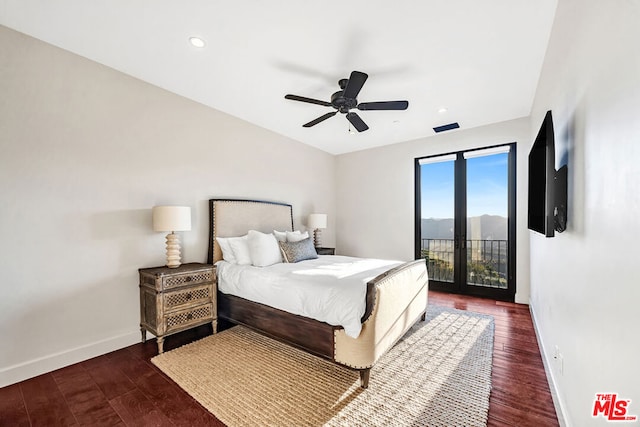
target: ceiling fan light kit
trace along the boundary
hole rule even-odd
[[[327,107],[333,107],[336,111],[325,114],[303,125],[303,127],[312,127],[333,116],[339,112],[345,115],[347,119],[359,133],[370,129],[357,113],[350,111],[352,109],[357,109],[361,111],[386,110],[406,110],[408,107],[408,101],[387,101],[358,103],[357,97],[368,77],[366,73],[357,71],[353,71],[348,79],[341,79],[338,83],[340,90],[332,94],[330,102],[289,94],[285,95],[285,99],[308,103],[315,104]]]

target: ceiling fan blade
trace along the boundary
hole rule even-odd
[[[361,103],[357,105],[357,109],[362,111],[367,110],[406,110],[408,107],[408,101],[386,101],[382,102],[369,102]]]
[[[364,73],[357,71],[353,71],[343,92],[343,97],[348,98],[355,99],[359,93],[367,79],[368,75]]]
[[[287,94],[286,96],[285,94],[285,99],[315,104],[329,107],[332,106],[330,102],[309,98],[295,95]]]
[[[356,113],[350,112],[346,114],[346,117],[349,121],[356,129],[359,132],[363,132],[370,128],[366,125],[366,124]]]
[[[311,127],[337,114],[337,110],[326,114],[311,121],[303,125],[303,127]]]

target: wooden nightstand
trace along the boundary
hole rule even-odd
[[[323,247],[317,247],[315,248],[318,255],[335,255],[335,248]]]
[[[208,323],[213,325],[213,334],[217,332],[217,293],[215,268],[212,264],[188,263],[175,268],[161,267],[139,269],[140,279],[140,325],[142,336],[142,342],[146,342],[146,332],[149,331],[157,337],[158,353],[163,353],[163,341],[166,336]]]

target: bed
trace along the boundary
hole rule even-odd
[[[427,305],[428,277],[424,259],[398,264],[378,274],[366,283],[364,313],[360,320],[361,328],[356,339],[346,332],[345,328],[289,312],[218,290],[218,318],[234,324],[243,325],[263,334],[359,372],[362,387],[367,389],[371,367],[420,318],[424,319]],[[294,231],[292,206],[284,203],[250,200],[210,199],[210,222],[208,263],[215,264],[222,261],[222,250],[216,238],[242,236],[253,230],[264,233],[271,233],[275,230]]]

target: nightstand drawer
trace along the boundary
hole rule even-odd
[[[190,264],[184,264],[177,268],[171,269],[164,267],[141,269],[140,272],[141,285],[153,287],[158,292],[177,289],[181,287],[190,286],[214,282],[216,278],[213,266],[201,264],[192,263]]]
[[[201,306],[196,307],[181,311],[174,312],[165,316],[166,334],[179,329],[188,328],[193,325],[200,324],[213,320],[213,308],[212,304],[206,304]]]
[[[318,255],[335,255],[335,248],[323,247],[317,247],[315,248]]]
[[[182,286],[193,285],[201,283],[206,283],[210,282],[214,280],[212,270],[205,270],[207,271],[196,272],[177,275],[173,275],[168,277],[162,277],[161,282],[162,290],[174,289]]]
[[[198,304],[211,303],[213,298],[212,291],[213,287],[210,284],[206,285],[168,292],[163,294],[164,308],[166,312],[172,311],[184,306],[191,306]]]

